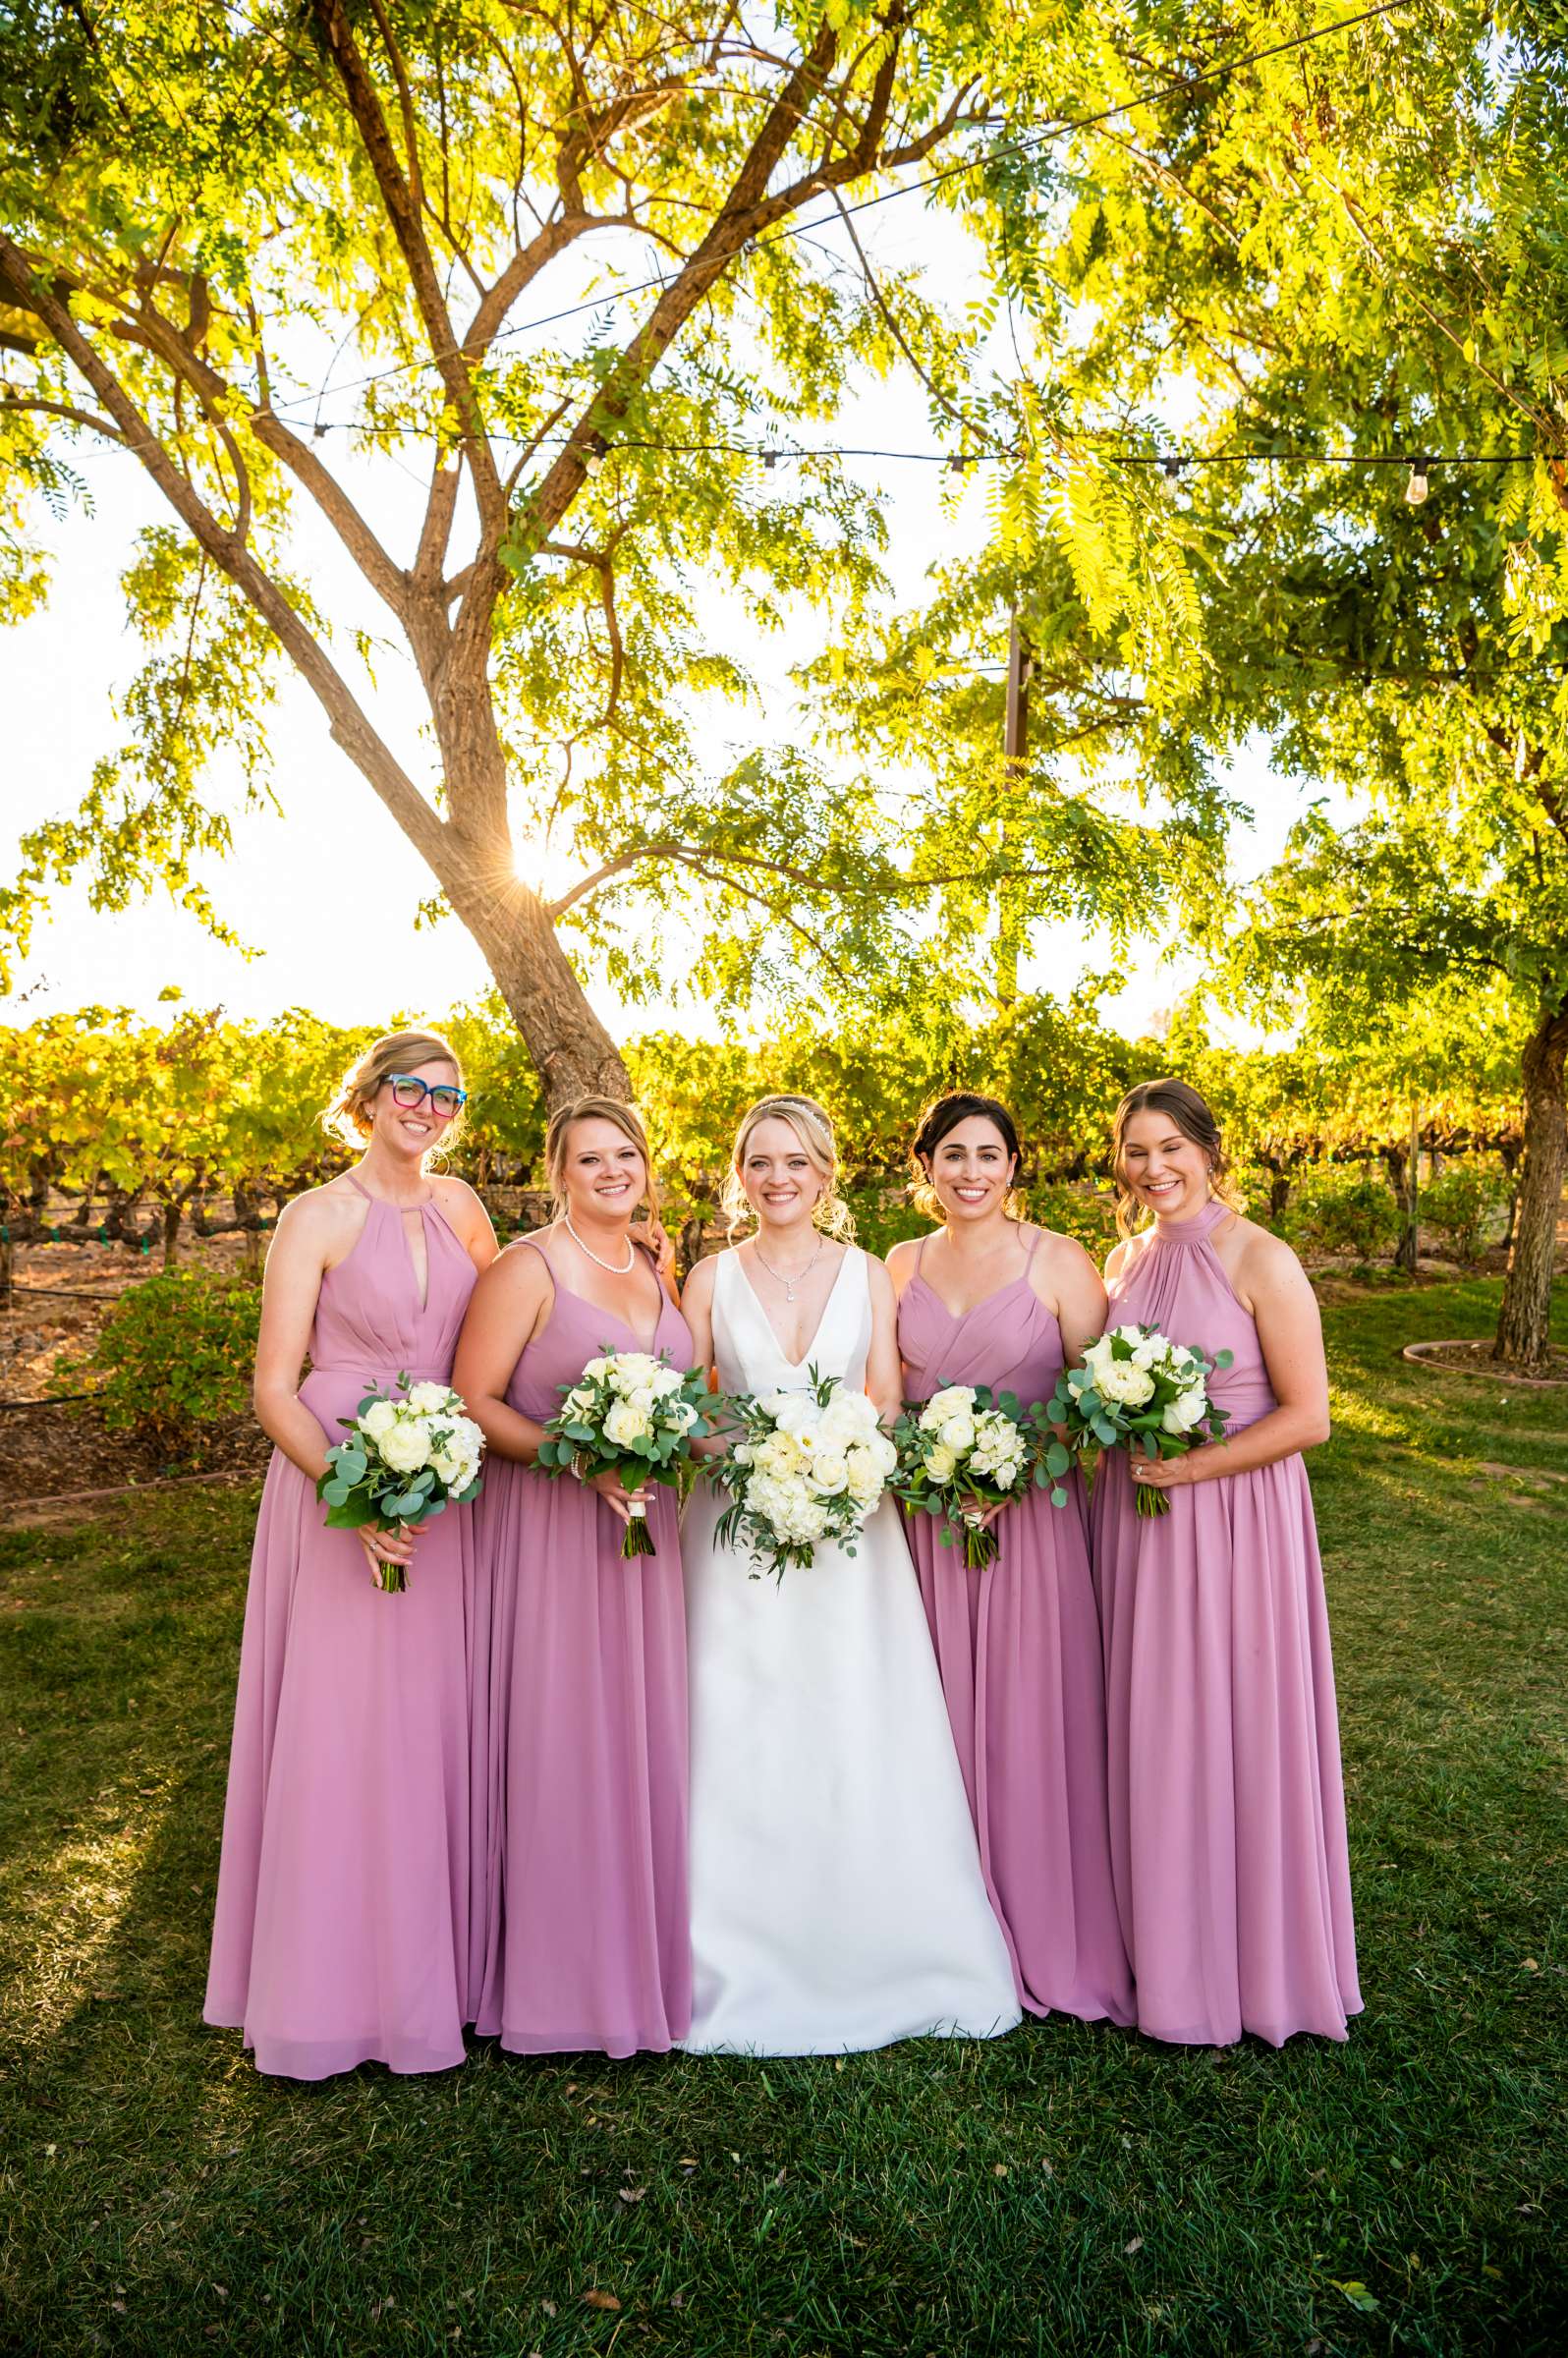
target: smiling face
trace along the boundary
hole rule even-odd
[[[810,1223],[813,1209],[826,1191],[826,1184],[792,1123],[780,1117],[768,1116],[755,1122],[747,1136],[739,1167],[741,1185],[759,1222],[774,1228],[804,1227]]]
[[[1119,1170],[1134,1200],[1162,1218],[1180,1220],[1198,1215],[1210,1195],[1210,1164],[1206,1150],[1183,1132],[1170,1114],[1146,1106],[1129,1117],[1123,1132]]]
[[[382,1081],[368,1108],[371,1138],[401,1159],[418,1162],[428,1150],[441,1144],[454,1116],[435,1112],[427,1094],[416,1108],[397,1104],[390,1082]],[[402,1065],[399,1072],[424,1083],[427,1088],[460,1086],[459,1070],[448,1057]]]
[[[567,1134],[561,1171],[561,1183],[569,1213],[581,1220],[585,1217],[601,1221],[630,1220],[648,1190],[648,1168],[640,1148],[615,1122],[593,1115],[573,1122]]]
[[[943,1215],[949,1222],[968,1224],[1002,1211],[1017,1165],[997,1125],[984,1115],[973,1115],[955,1124],[939,1141],[931,1153],[922,1158]]]

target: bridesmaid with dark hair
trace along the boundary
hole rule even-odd
[[[666,2050],[689,2030],[693,1995],[687,1859],[688,1729],[684,1594],[675,1492],[666,1487],[628,1492],[613,1472],[579,1481],[544,1476],[535,1464],[544,1424],[560,1411],[562,1391],[602,1352],[661,1352],[683,1374],[693,1363],[692,1337],[649,1247],[631,1227],[644,1200],[657,1211],[645,1133],[634,1108],[608,1097],[584,1097],[555,1113],[545,1151],[558,1215],[549,1226],[507,1247],[476,1289],[457,1354],[455,1378],[490,1445],[476,1544],[493,1585],[489,1732],[489,1835],[483,1872],[486,1949],[476,2027],[516,2052]],[[644,1506],[655,1553],[623,1559],[621,1544],[634,1503]]]
[[[1108,1842],[1101,1652],[1081,1487],[1074,1474],[1065,1510],[1036,1488],[989,1514],[999,1551],[984,1568],[968,1570],[962,1544],[943,1545],[938,1521],[923,1513],[910,1518],[910,1536],[992,1904],[1008,1940],[1020,2001],[1032,2011],[1128,2023],[1134,2015],[1129,1973],[1113,1892]],[[955,1093],[924,1113],[913,1145],[920,1207],[942,1224],[932,1235],[896,1246],[888,1258],[897,1292],[906,1397],[919,1402],[949,1383],[1015,1391],[1025,1406],[1049,1398],[1061,1370],[1102,1332],[1106,1297],[1090,1258],[1074,1240],[1020,1221],[1011,1199],[1021,1151],[1011,1113],[991,1097]]]
[[[1241,1215],[1212,1111],[1191,1086],[1166,1078],[1135,1087],[1116,1109],[1113,1157],[1123,1240],[1106,1264],[1112,1323],[1150,1323],[1175,1342],[1234,1355],[1211,1388],[1231,1419],[1224,1439],[1160,1462],[1106,1452],[1095,1480],[1092,1524],[1106,1648],[1111,1826],[1117,1896],[1136,1978],[1139,2027],[1169,2042],[1224,2046],[1250,2032],[1277,2046],[1301,2030],[1341,2041],[1360,2007],[1333,1675],[1323,1583],[1303,1451],[1328,1436],[1328,1389],[1316,1301],[1297,1258],[1283,1242]],[[1134,1482],[1159,1486],[1170,1511],[1153,1519],[1135,1512]]]

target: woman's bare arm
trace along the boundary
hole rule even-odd
[[[327,1449],[343,1436],[326,1434],[314,1414],[299,1399],[299,1386],[325,1268],[351,1249],[354,1232],[354,1205],[317,1189],[289,1203],[280,1214],[267,1259],[252,1386],[253,1413],[268,1437],[314,1484],[327,1469]]]
[[[498,1455],[525,1464],[535,1463],[543,1426],[514,1409],[504,1397],[523,1350],[547,1320],[554,1289],[541,1253],[516,1247],[497,1256],[476,1284],[459,1340],[452,1378],[471,1416],[484,1433],[487,1446]]]
[[[903,1402],[902,1368],[897,1339],[897,1301],[893,1281],[885,1264],[870,1255],[866,1256],[872,1316],[872,1334],[867,1364],[866,1388],[884,1425],[891,1426],[901,1413]]]

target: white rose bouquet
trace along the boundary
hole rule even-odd
[[[1032,1479],[1046,1480],[1030,1415],[1012,1392],[993,1393],[989,1386],[946,1385],[924,1403],[909,1406],[894,1431],[900,1463],[893,1488],[909,1508],[944,1518],[940,1544],[948,1546],[962,1531],[966,1568],[978,1570],[996,1558],[999,1542],[982,1520],[986,1508],[1011,1502],[1029,1488]]]
[[[585,1479],[602,1471],[615,1470],[629,1491],[653,1481],[685,1490],[696,1469],[691,1442],[710,1430],[707,1413],[711,1404],[702,1370],[677,1371],[662,1353],[607,1352],[588,1362],[575,1383],[562,1387],[564,1408],[546,1424],[537,1459],[541,1471],[554,1476],[573,1474]],[[624,1559],[655,1553],[643,1504],[635,1504],[620,1550]]]
[[[354,1418],[339,1419],[349,1437],[329,1450],[327,1469],[316,1485],[329,1528],[358,1530],[373,1523],[384,1531],[419,1526],[452,1504],[467,1504],[479,1494],[483,1436],[478,1427],[465,1415],[463,1399],[448,1386],[432,1381],[411,1382],[402,1373],[396,1379],[401,1397],[371,1389],[363,1398]],[[408,1586],[405,1566],[383,1560],[372,1578],[386,1593],[400,1593]]]
[[[856,1536],[880,1499],[897,1466],[897,1451],[868,1395],[811,1368],[806,1388],[727,1399],[729,1417],[741,1435],[725,1457],[708,1460],[707,1473],[730,1493],[731,1502],[719,1518],[716,1535],[723,1544],[745,1545],[755,1560],[754,1579],[768,1571],[780,1579],[786,1567],[810,1568],[818,1543],[829,1542],[854,1554]]]
[[[1160,1459],[1180,1456],[1205,1438],[1222,1438],[1227,1414],[1209,1398],[1208,1377],[1231,1363],[1232,1353],[1223,1350],[1211,1360],[1194,1346],[1174,1344],[1153,1326],[1130,1324],[1108,1330],[1087,1350],[1080,1365],[1065,1371],[1044,1413],[1045,1421],[1066,1432],[1046,1453],[1050,1472],[1065,1471],[1071,1455],[1115,1446]],[[1152,1484],[1134,1483],[1135,1505],[1139,1513],[1150,1518],[1170,1512],[1166,1490]]]

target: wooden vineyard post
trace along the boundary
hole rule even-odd
[[[1414,1275],[1417,1271],[1419,1248],[1418,1233],[1419,1204],[1420,1112],[1418,1100],[1413,1099],[1411,1105],[1409,1156],[1407,1183],[1407,1223],[1396,1257],[1396,1264]]]

